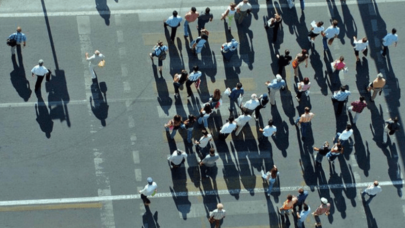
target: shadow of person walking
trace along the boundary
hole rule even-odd
[[[41,129],[45,134],[47,138],[50,138],[51,137],[51,133],[53,129],[53,122],[48,110],[48,109],[41,95],[40,91],[38,91],[37,94],[38,99],[38,103],[36,105],[35,103],[36,120],[38,123]]]
[[[106,94],[107,90],[106,82],[102,82],[98,83],[97,79],[93,79],[93,82],[91,86],[92,97],[90,97],[90,103],[91,109],[96,118],[97,118],[101,121],[101,125],[105,127],[106,125],[106,120],[108,116],[108,112],[109,106],[107,102],[107,98]]]
[[[109,8],[107,4],[107,0],[95,0],[96,5],[96,9],[97,9],[101,17],[105,20],[105,23],[108,27],[110,24],[110,19],[111,13]]]
[[[24,70],[24,66],[22,60],[21,52],[21,48],[17,47],[17,53],[19,61],[19,65],[18,65],[14,54],[13,56],[12,54],[11,58],[13,65],[13,70],[10,74],[10,79],[13,86],[19,95],[24,101],[28,101],[31,95],[32,91],[31,91],[29,82],[26,78],[26,75]]]

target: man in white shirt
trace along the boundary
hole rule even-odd
[[[244,126],[250,121],[252,117],[251,117],[249,112],[246,108],[242,108],[242,112],[243,114],[241,115],[235,120],[237,124],[237,129],[235,133],[235,136],[238,136]]]
[[[264,129],[260,128],[259,127],[259,131],[263,133],[263,136],[259,138],[259,142],[260,141],[264,139],[269,137],[274,136],[276,135],[277,129],[274,125],[273,127],[273,121],[271,118],[268,122],[268,124]]]
[[[215,166],[216,166],[216,162],[219,158],[219,155],[216,153],[214,148],[211,148],[208,155],[200,161],[199,166],[200,164],[201,172],[201,179],[204,178],[208,178],[211,174],[211,168]]]
[[[366,203],[369,204],[374,197],[383,190],[381,188],[379,185],[378,181],[374,181],[374,184],[369,186],[363,191],[361,192],[363,201],[364,199],[365,194],[366,194],[370,197],[369,198]]]
[[[177,149],[169,156],[168,157],[168,161],[171,169],[172,168],[177,168],[181,166],[185,161],[185,160],[188,156],[185,152],[178,149]]]
[[[180,25],[181,20],[182,22],[182,17],[180,16],[178,16],[178,12],[175,10],[174,10],[171,16],[165,21],[164,22],[164,27],[166,28],[167,26],[171,27],[171,42],[174,42],[174,40],[176,36],[177,27],[181,26]]]
[[[258,101],[257,96],[256,94],[252,94],[250,100],[245,102],[246,103],[239,108],[243,109],[241,108],[246,108],[247,111],[250,116],[260,104],[259,99]]]
[[[252,7],[248,0],[244,0],[240,2],[236,7],[238,19],[238,24],[240,24],[244,21],[243,20],[248,13],[250,13],[250,11]]]
[[[221,140],[225,140],[228,136],[230,134],[236,129],[237,125],[235,121],[233,116],[231,116],[228,118],[228,122],[222,126],[220,131],[219,138]]]
[[[380,53],[381,53],[383,57],[385,57],[389,46],[393,44],[395,48],[397,46],[398,36],[396,33],[397,31],[394,27],[392,30],[392,33],[389,33],[383,38],[382,49]]]
[[[153,196],[157,191],[157,185],[150,176],[149,178],[148,176],[147,180],[148,184],[146,185],[145,185],[144,189],[143,189],[138,192],[141,194],[141,198],[146,206],[150,204],[150,200],[146,197],[151,196]]]
[[[314,43],[315,38],[324,31],[324,27],[321,25],[325,24],[321,21],[318,22],[312,21],[311,25],[312,27],[310,33],[309,31],[308,40],[312,43]]]
[[[347,124],[346,128],[343,132],[339,133],[339,132],[337,133],[334,139],[334,143],[337,143],[338,141],[339,140],[342,146],[343,147],[345,143],[346,143],[353,133],[352,127],[351,124]]]
[[[41,58],[38,63],[40,63],[34,67],[31,71],[32,73],[32,77],[37,76],[37,80],[35,86],[35,90],[36,92],[41,89],[41,85],[44,77],[49,71],[48,70],[44,65],[43,67],[43,61]],[[48,76],[47,79],[49,82]]]
[[[324,37],[323,38],[323,43],[324,51],[328,51],[329,50],[328,46],[328,42],[332,43],[335,38],[337,38],[340,32],[340,28],[338,26],[337,28],[338,22],[337,20],[333,20],[332,23],[332,25],[326,29],[323,33]]]
[[[85,55],[86,59],[89,63],[89,67],[90,73],[92,77],[92,79],[95,79],[96,77],[96,75],[94,71],[94,67],[98,66],[98,65],[102,60],[103,62],[105,58],[106,57],[102,54],[97,50],[96,49],[94,56],[93,54],[90,58],[89,55],[86,51]]]
[[[364,39],[358,40],[357,39],[355,35],[353,38],[354,39],[354,43],[355,47],[354,46],[355,55],[357,60],[355,61],[359,61],[359,51],[363,51],[362,52],[364,56],[365,57],[366,57],[368,52],[368,48],[367,48],[369,43],[367,37],[362,38]]]
[[[222,203],[218,203],[217,205],[217,209],[216,209],[211,212],[210,213],[210,220],[213,219],[215,224],[215,228],[219,228],[220,227],[220,223],[223,218],[225,218],[226,214],[226,212],[223,208],[223,204]]]
[[[305,203],[303,205],[303,210],[300,212],[298,212],[296,213],[297,217],[297,227],[301,228],[302,226],[303,228],[303,223],[304,223],[311,210],[309,206]]]
[[[202,74],[200,70],[199,72],[199,68],[198,66],[194,66],[193,68],[193,72],[190,73],[186,82],[186,86],[188,95],[187,97],[191,97],[193,94],[191,89],[191,85],[199,80]]]
[[[195,140],[196,148],[196,152],[199,153],[203,158],[206,155],[205,150],[207,147],[209,143],[212,139],[212,135],[210,134],[208,134],[207,130],[203,129],[202,132],[203,136],[201,137],[199,141]]]

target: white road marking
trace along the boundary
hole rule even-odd
[[[117,39],[118,43],[123,43],[124,41],[124,34],[122,30],[118,30],[116,31],[117,33]]]
[[[134,164],[139,164],[140,162],[139,155],[139,151],[133,151],[133,158]]]
[[[128,116],[128,127],[130,128],[134,128],[135,126],[135,121],[133,117],[134,116]]]
[[[127,200],[140,199],[140,194],[133,194],[129,195],[101,196],[90,197],[70,198],[44,199],[28,200],[0,201],[0,206],[9,206],[32,205],[58,204],[69,203],[75,203],[98,202],[110,201]],[[319,189],[336,189],[359,188],[363,188],[369,186],[374,182],[364,182],[362,183],[334,184],[335,185],[323,185],[305,186],[304,189],[309,190],[310,188]],[[185,196],[202,196],[203,194],[199,191],[191,191],[189,192],[177,192],[173,194],[170,192],[157,193],[153,198],[172,198],[173,195],[178,197]],[[251,191],[244,189],[230,189],[228,190],[218,190],[220,191],[213,190],[204,192],[204,195],[217,195],[242,194],[250,194]],[[286,186],[288,187],[272,188],[276,191],[279,190],[282,192],[294,192],[303,186]],[[385,181],[379,182],[379,186],[387,186],[404,185],[405,181],[401,180],[402,181]],[[251,189],[256,193],[263,193],[266,189],[260,188]],[[137,187],[138,191],[144,188],[142,187]],[[162,187],[159,189],[163,189]]]
[[[142,181],[142,174],[141,169],[136,169],[134,170],[135,174],[135,180],[138,181]]]

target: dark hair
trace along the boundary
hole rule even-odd
[[[271,174],[271,176],[273,179],[277,177],[277,175],[278,169],[273,167],[270,172]]]
[[[351,124],[347,124],[346,129],[346,130],[350,130],[352,128]]]
[[[228,122],[233,122],[234,120],[234,116],[230,115],[232,116],[229,116],[228,120],[230,121]]]
[[[191,11],[194,12],[196,12],[196,8],[195,7],[191,7]]]
[[[208,7],[205,9],[205,13],[208,14],[210,13],[210,8]]]
[[[306,49],[302,49],[302,53],[303,55],[307,54],[307,50]]]
[[[212,154],[216,153],[215,152],[215,149],[214,148],[210,148],[210,149],[209,153]]]
[[[247,108],[242,108],[242,111],[244,115],[249,115],[249,112]]]
[[[177,123],[182,121],[182,117],[179,115],[175,115],[173,118],[174,122],[178,122]]]
[[[365,37],[362,39],[363,43],[364,43],[368,41],[367,37]]]
[[[322,26],[324,24],[323,21],[319,21],[318,24],[320,24]]]
[[[189,73],[185,70],[182,70],[181,75],[179,80],[179,84],[180,82],[181,84],[185,82],[187,78],[188,74]]]
[[[204,108],[203,108],[206,113],[206,114],[210,114],[212,111],[211,105],[208,103],[207,102],[204,106]]]
[[[305,113],[309,113],[310,112],[310,108],[309,107],[305,107],[304,111],[305,109]]]
[[[342,56],[340,56],[339,60],[342,61],[344,61],[344,57]]]
[[[268,124],[270,126],[274,125],[273,124],[273,120],[271,119],[269,119]]]
[[[199,69],[199,68],[196,64],[193,68],[194,71],[198,71]]]
[[[309,78],[307,77],[306,76],[303,80],[304,84],[308,84],[309,82]]]
[[[359,99],[361,100],[359,101],[364,101],[366,99],[362,96],[361,95]]]
[[[290,53],[290,52],[287,48],[285,51],[285,55],[289,55]]]
[[[236,88],[240,89],[241,87],[242,89],[242,85],[239,81],[236,85]]]
[[[392,34],[395,34],[397,31],[394,27],[392,30]]]
[[[308,211],[309,208],[307,204],[305,203],[303,203],[303,205],[304,211]]]
[[[398,122],[398,116],[397,116],[393,118],[393,120],[395,123]]]
[[[204,136],[206,136],[208,134],[207,130],[204,129],[201,131]]]
[[[216,100],[219,100],[221,97],[221,93],[219,89],[215,89],[213,94],[213,98]]]
[[[197,119],[196,118],[193,114],[190,114],[188,117],[188,119],[193,120]]]
[[[347,90],[346,89],[346,86],[341,86],[340,90],[343,91]]]
[[[173,12],[173,16],[176,17],[177,17],[178,13],[175,9]]]
[[[301,194],[304,192],[303,188],[301,188],[297,191]]]
[[[292,195],[290,194],[288,194],[287,197],[288,200],[292,200]]]
[[[337,20],[333,20],[332,23],[333,27],[336,27],[338,25],[338,21]]]

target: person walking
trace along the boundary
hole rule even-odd
[[[346,129],[340,133],[338,131],[333,141],[335,143],[339,142],[338,141],[344,146],[353,133],[353,132],[351,124],[347,124]]]
[[[194,115],[190,114],[187,120],[186,119],[180,127],[186,130],[187,130],[187,141],[188,143],[192,143],[192,134],[194,127],[194,125],[197,120],[197,119]]]
[[[174,95],[175,98],[179,97],[179,88],[187,81],[188,77],[188,73],[187,71],[183,69],[180,74],[176,73],[173,78],[173,84],[175,92]]]
[[[314,43],[315,38],[320,34],[323,34],[324,32],[323,21],[319,21],[319,22],[312,21],[311,23],[311,27],[310,31],[308,35],[308,40],[312,43]]]
[[[235,112],[235,116],[238,116],[237,111],[235,107],[235,103],[237,103],[237,107],[239,107],[243,98],[244,92],[244,90],[242,85],[239,81],[232,90],[229,88],[227,88],[228,96],[230,99],[230,105],[229,110],[232,115],[233,110]]]
[[[310,213],[311,209],[310,208],[307,204],[304,203],[303,206],[303,210],[299,212],[296,212],[297,220],[297,226],[298,228],[302,228],[304,223],[306,219]]]
[[[199,72],[199,68],[198,66],[194,66],[193,68],[193,72],[190,73],[186,82],[187,94],[189,95],[186,97],[191,97],[193,94],[191,89],[191,85],[194,83],[198,83],[199,85],[198,81],[199,81],[202,74],[200,70]]]
[[[27,39],[25,34],[21,32],[23,31],[22,30],[20,26],[18,26],[15,33],[13,33],[7,38],[12,42],[8,44],[11,48],[11,55],[15,55],[16,51],[16,48],[18,53],[21,53],[21,45],[22,43],[25,48]],[[20,64],[22,64],[21,62]]]
[[[169,165],[171,169],[175,168],[179,168],[185,161],[185,159],[189,156],[184,151],[177,149],[169,156],[168,155],[168,159]]]
[[[185,14],[185,21],[183,26],[184,28],[184,36],[186,39],[189,35],[189,23],[196,21],[199,16],[199,11],[198,13],[195,7],[191,7],[190,11]]]
[[[267,85],[268,89],[270,92],[270,104],[274,106],[275,104],[275,96],[278,91],[280,91],[280,89],[285,89],[286,84],[284,80],[282,79],[281,75],[277,74],[275,80],[274,78],[272,82],[268,81],[265,84]]]
[[[246,108],[246,110],[250,116],[260,104],[256,94],[252,94],[250,100],[245,102],[245,104],[241,104],[240,108],[243,109],[241,108]]]
[[[273,168],[265,174],[263,170],[261,171],[262,177],[263,179],[268,181],[269,187],[268,185],[267,196],[270,196],[273,187],[277,177],[278,177],[279,173],[278,169],[277,169],[276,165],[273,165]]]
[[[222,102],[221,95],[221,93],[219,89],[215,89],[213,95],[209,98],[209,102],[211,106],[211,107],[214,111],[214,109],[219,109],[220,106]]]
[[[307,94],[307,96],[309,95],[309,91],[311,84],[308,77],[305,77],[302,82],[297,83],[297,93],[296,98],[299,103],[300,101],[303,93]]]
[[[398,35],[396,33],[397,31],[394,27],[391,32],[392,33],[388,33],[382,40],[382,50],[379,52],[381,53],[383,57],[385,57],[387,53],[388,47],[389,46],[393,44],[395,48],[397,45],[398,39]]]
[[[230,134],[236,129],[237,125],[238,124],[234,121],[234,117],[232,116],[230,116],[227,121],[227,123],[226,123],[222,126],[220,131],[219,132],[219,139],[225,141],[225,140],[228,136]]]
[[[170,135],[171,139],[173,139],[176,134],[178,129],[181,127],[182,123],[182,117],[180,115],[176,115],[172,118],[174,119],[169,120],[164,126],[166,131],[169,132],[171,129],[172,131]]]
[[[377,74],[377,78],[369,84],[366,88],[369,93],[372,89],[373,91],[373,93],[371,97],[371,102],[374,102],[374,100],[378,93],[381,95],[383,87],[385,86],[386,82],[386,81],[384,78],[382,73],[378,73],[380,74]]]
[[[292,63],[292,66],[294,70],[294,77],[297,78],[298,76],[298,70],[299,64],[305,61],[305,66],[307,69],[308,63],[308,58],[309,56],[306,49],[302,49],[301,53],[298,53]]]
[[[394,135],[396,131],[400,130],[398,120],[399,120],[397,116],[393,118],[391,118],[385,121],[386,124],[384,129],[383,138],[383,142],[386,143],[387,143],[388,135]]]
[[[246,108],[242,108],[242,115],[239,116],[235,121],[237,125],[237,129],[235,133],[235,136],[238,136],[244,126],[250,121],[252,117],[251,117],[248,109]]]
[[[329,144],[327,141],[325,141],[323,146],[319,148],[315,147],[313,147],[314,151],[317,151],[318,152],[316,156],[316,163],[317,165],[321,165],[322,161],[324,156],[326,156],[326,154],[330,151]]]
[[[270,19],[266,21],[264,25],[265,29],[272,28],[273,28],[273,42],[275,43],[277,41],[278,33],[279,28],[280,30],[280,25],[282,25],[282,19],[280,15],[276,12],[273,18],[270,18]],[[276,9],[275,7],[274,9]]]
[[[246,16],[248,13],[249,15],[252,7],[248,0],[242,0],[236,7],[237,12],[237,16],[238,24],[241,24]]]
[[[332,75],[332,79],[331,79],[333,84],[337,84],[336,82],[338,81],[339,77],[339,73],[343,70],[347,71],[346,64],[344,62],[344,57],[342,56],[340,56],[340,58],[331,63]]]
[[[151,177],[148,177],[147,179],[147,183],[144,188],[138,192],[141,194],[141,198],[146,206],[148,206],[150,203],[150,199],[149,201],[148,196],[154,196],[157,192],[157,186],[156,181],[155,183]]]
[[[268,125],[264,128],[259,128],[259,131],[262,132],[262,137],[259,138],[259,141],[264,140],[266,138],[273,136],[275,136],[277,131],[277,127],[273,125],[273,121],[271,118],[268,122]]]
[[[156,45],[152,48],[153,52],[149,54],[153,64],[154,64],[153,56],[158,58],[158,69],[160,73],[161,74],[162,74],[162,70],[163,60],[165,60],[167,55],[166,52],[168,51],[168,47],[165,45],[164,45],[162,41],[158,41]]]
[[[209,154],[203,159],[201,160],[199,164],[201,168],[201,177],[204,178],[208,178],[211,174],[212,168],[216,166],[216,162],[219,158],[219,155],[216,153],[214,148],[210,148]]]
[[[200,113],[200,117],[198,118],[198,122],[200,125],[203,124],[205,129],[208,129],[208,119],[212,113],[212,109],[210,104],[209,103],[205,103],[203,107],[201,108]]]
[[[366,202],[368,205],[374,197],[379,193],[383,191],[382,190],[380,186],[378,181],[374,181],[373,185],[369,185],[366,189],[361,192],[362,199],[364,202],[366,193],[369,197],[369,198]]]
[[[201,132],[203,136],[198,140],[195,140],[194,142],[196,146],[196,152],[200,155],[202,156],[199,156],[203,158],[205,157],[207,153],[205,153],[207,147],[209,143],[212,139],[212,135],[208,133],[209,132],[205,129],[201,129],[203,130]]]
[[[369,43],[367,37],[362,38],[364,39],[358,40],[357,40],[356,36],[353,37],[354,41],[354,46],[355,44],[354,50],[356,58],[356,61],[360,61],[359,56],[359,55],[360,50],[363,54],[365,58],[366,57],[368,52],[368,47]]]
[[[344,150],[343,145],[342,146],[341,142],[336,142],[331,149],[326,155],[327,158],[329,162],[334,163],[334,161],[339,155],[343,154]]]
[[[94,67],[99,66],[100,62],[104,62],[105,61],[105,57],[104,55],[99,52],[101,51],[96,50],[94,54],[90,58],[89,55],[86,51],[85,55],[86,59],[89,63],[89,67],[90,73],[92,77],[92,79],[95,79],[96,77],[96,75],[94,71]]]
[[[296,213],[297,212],[296,209],[297,205],[298,207],[298,212],[302,211],[302,206],[305,205],[305,201],[308,195],[308,191],[304,190],[303,188],[299,188],[298,191],[297,200],[295,204],[294,205],[293,209]]]
[[[322,197],[321,200],[321,205],[311,214],[313,215],[316,222],[315,225],[315,227],[317,227],[321,226],[321,224],[319,216],[325,214],[327,217],[330,213],[330,204],[326,198]]]
[[[41,85],[43,80],[45,76],[47,77],[47,81],[49,81],[49,76],[47,75],[48,73],[50,74],[49,70],[44,66],[43,65],[44,62],[41,58],[38,63],[38,65],[34,66],[32,70],[31,69],[32,77],[37,76],[37,80],[35,86],[35,92],[36,92],[41,89]]]
[[[334,102],[338,102],[337,114],[340,114],[342,110],[344,105],[347,101],[349,96],[351,93],[351,92],[347,90],[347,85],[343,86],[342,85],[339,91],[335,91],[332,97],[332,101]]]
[[[304,112],[305,110],[304,115],[303,113],[300,117],[299,116],[295,122],[296,125],[300,124],[301,126],[301,133],[303,140],[306,136],[306,133],[308,128],[310,127],[312,118],[315,116],[311,111],[310,113],[310,109],[309,107],[305,107]]]
[[[260,111],[260,110],[266,107],[266,106],[269,101],[268,95],[265,93],[261,95],[258,100],[259,100],[259,106],[257,106],[254,113],[253,114],[253,119],[254,117],[257,122],[259,119],[260,114],[261,116]]]
[[[202,49],[205,45],[208,39],[209,33],[210,32],[205,29],[202,29],[201,32],[201,34],[197,39],[190,42],[190,48],[192,52],[196,55],[201,53]]]
[[[221,52],[223,56],[225,62],[229,62],[232,56],[235,54],[239,44],[235,39],[232,39],[230,42],[226,43],[224,43],[221,47]]]
[[[178,16],[178,13],[175,9],[172,14],[167,20],[163,22],[165,29],[167,26],[171,27],[171,35],[170,39],[172,43],[174,42],[176,35],[177,27],[179,27],[181,22],[183,18],[180,16]]]
[[[226,215],[226,211],[223,209],[223,205],[222,203],[218,203],[217,205],[217,209],[214,210],[209,213],[210,217],[209,219],[210,223],[214,223],[215,224],[215,228],[219,228],[222,220],[224,219]]]
[[[287,48],[284,55],[281,55],[277,54],[276,56],[278,59],[278,73],[279,75],[283,75],[284,68],[291,63],[292,59],[291,55],[290,57],[290,52]]]
[[[297,201],[298,199],[294,196],[288,193],[286,201],[284,201],[283,205],[279,209],[279,213],[284,216],[285,215],[289,215],[289,212],[292,211],[293,207],[293,206]]]
[[[350,116],[352,112],[355,113],[354,116],[352,123],[352,124],[356,124],[356,122],[360,113],[364,110],[365,107],[367,107],[367,104],[364,97],[362,96],[360,96],[359,100],[353,101],[348,109]]]
[[[335,38],[337,38],[340,32],[340,28],[338,26],[337,28],[338,22],[337,20],[333,20],[332,23],[332,25],[327,28],[323,33],[323,43],[324,51],[329,51],[329,49],[328,45],[331,45],[333,42]]]
[[[201,30],[204,29],[205,29],[205,24],[209,22],[212,22],[213,18],[213,14],[210,13],[210,9],[208,6],[205,10],[205,12],[200,14],[200,15],[197,22],[198,24],[197,28],[198,32],[198,35],[201,36]]]
[[[234,20],[234,16],[236,12],[236,4],[231,2],[227,9],[222,15],[221,20],[225,20],[226,22],[225,18],[226,18],[228,19],[227,24],[229,33],[230,31],[231,33],[232,21]]]

